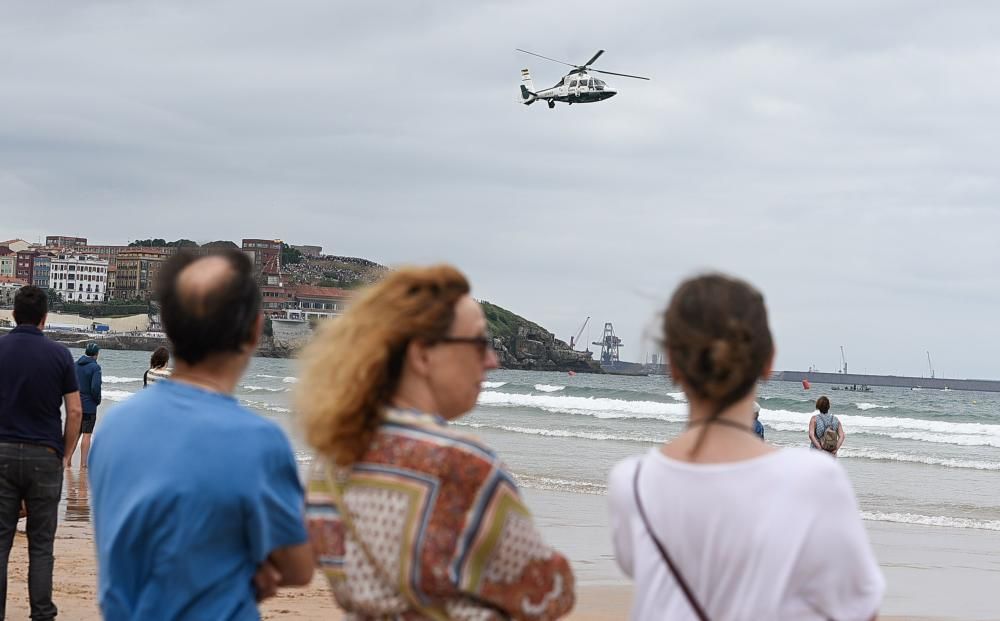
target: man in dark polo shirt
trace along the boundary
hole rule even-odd
[[[82,420],[82,410],[73,360],[67,348],[50,340],[42,334],[47,312],[47,298],[45,292],[35,286],[25,286],[16,294],[14,308],[15,329],[0,339],[0,572],[0,619],[5,618],[7,566],[22,500],[27,508],[27,533],[29,544],[29,599],[33,621],[55,619],[57,611],[52,595],[53,546],[63,479],[64,455],[69,454],[76,443]],[[63,431],[60,407],[64,402],[67,414]]]

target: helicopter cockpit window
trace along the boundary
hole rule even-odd
[[[595,89],[598,90],[603,90],[606,85],[603,81],[599,79],[595,79],[593,84]]]
[[[569,86],[572,87],[576,87],[578,83],[578,81],[576,80],[572,80]]]

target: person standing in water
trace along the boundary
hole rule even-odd
[[[80,469],[86,469],[91,445],[91,438],[96,423],[97,409],[102,399],[102,370],[97,361],[100,349],[96,343],[92,342],[86,345],[84,354],[76,362],[76,372],[79,386],[83,414],[79,444],[80,448]],[[66,467],[70,468],[72,456],[76,448],[75,445],[72,452],[67,456]]]
[[[634,580],[633,620],[659,619],[738,620],[772,619],[866,621],[876,617],[886,585],[871,548],[848,475],[837,461],[803,448],[778,449],[761,441],[753,432],[753,406],[757,382],[770,376],[774,348],[762,294],[745,282],[722,275],[708,275],[686,281],[676,290],[664,316],[665,343],[673,382],[683,388],[689,402],[688,428],[665,444],[616,465],[609,476],[609,497],[613,543],[618,566]]]
[[[818,414],[812,416],[808,430],[811,448],[823,450],[831,453],[836,456],[845,439],[846,434],[839,418],[829,413],[832,404],[827,396],[821,396],[815,403]]]
[[[143,373],[143,387],[145,388],[160,380],[170,378],[171,370],[167,367],[170,357],[169,350],[163,346],[159,346],[152,354],[150,358],[150,367]]]

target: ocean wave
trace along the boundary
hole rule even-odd
[[[299,381],[297,377],[296,377],[288,376],[290,377],[285,377],[282,379],[283,383],[288,383],[293,384],[298,382]]]
[[[605,419],[656,419],[671,422],[681,422],[687,419],[687,405],[683,404],[646,401],[633,401],[608,398],[504,393],[491,391],[485,391],[479,395],[479,405],[506,407],[526,407],[554,413],[585,415]]]
[[[873,409],[889,409],[890,406],[861,402],[863,403],[855,403],[856,407],[860,410],[865,411]]]
[[[619,441],[649,443],[663,443],[667,438],[658,438],[650,436],[634,436],[583,431],[574,431],[558,429],[547,429],[505,425],[495,425],[480,423],[471,423],[456,421],[450,424],[478,429],[491,429],[529,435],[536,435],[549,437],[572,438],[607,441]]]
[[[484,388],[498,388],[504,386],[509,382],[503,381],[485,381],[480,385]]]
[[[534,389],[541,392],[545,392],[549,393],[552,392],[556,392],[564,390],[566,386],[553,385],[539,384],[535,384]]]
[[[118,402],[123,401],[136,393],[130,391],[113,389],[102,389],[102,398]]]
[[[142,378],[122,377],[109,375],[109,376],[102,376],[102,382],[108,384],[130,383],[134,382],[138,382],[142,381]]]
[[[907,513],[890,513],[861,511],[861,515],[863,520],[923,525],[965,529],[972,529],[1000,531],[1000,521],[992,520],[977,520],[965,518],[942,516],[929,516]]]
[[[286,392],[290,389],[284,388],[274,388],[251,385],[242,385],[241,387],[247,391],[256,392],[261,392],[261,391],[278,393],[276,392]]]
[[[579,480],[566,479],[513,473],[515,480],[521,488],[571,492],[594,495],[605,495],[607,491],[606,484]]]
[[[883,432],[911,431],[991,437],[1000,441],[1000,425],[996,424],[951,422],[900,417],[853,415],[837,415],[849,432],[853,431],[870,432]],[[792,428],[778,430],[806,430],[813,413],[793,412],[785,410],[768,410],[764,409],[760,417],[762,422],[775,424],[796,425]]]
[[[676,401],[687,402],[687,395],[683,392],[669,392],[668,395]]]
[[[843,446],[838,453],[838,457],[867,459],[875,461],[886,461],[923,464],[952,468],[994,471],[1000,471],[1000,462],[980,461],[933,457],[922,455],[914,455],[902,453],[863,449],[855,449]]]

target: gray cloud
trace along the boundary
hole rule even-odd
[[[659,311],[679,279],[705,268],[735,272],[760,286],[768,297],[782,368],[836,367],[843,343],[855,369],[920,374],[930,349],[941,374],[995,377],[1000,299],[997,129],[1000,8],[981,2],[705,3],[435,3],[217,2],[28,4],[0,7],[0,209],[8,236],[38,237],[56,231],[113,243],[151,236],[209,239],[272,236],[392,263],[448,260],[468,270],[480,296],[505,305],[568,337],[588,314],[595,322],[614,321],[632,359],[651,349]],[[560,66],[512,52],[516,46],[577,63],[606,48],[598,67],[653,76],[651,83],[611,78],[623,93],[607,103],[549,109],[517,104],[518,69],[530,66],[537,85],[556,82]]]

